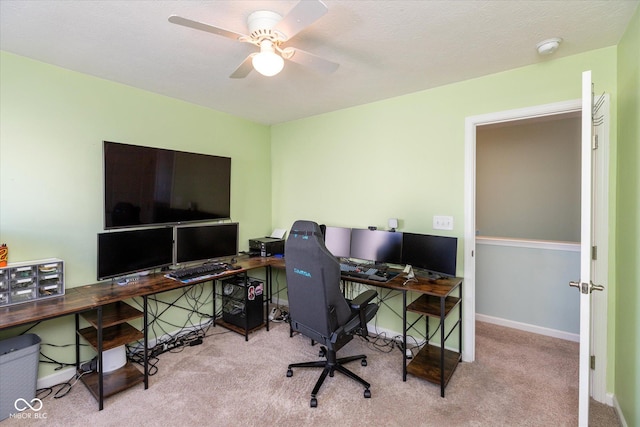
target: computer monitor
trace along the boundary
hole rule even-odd
[[[325,232],[325,246],[336,258],[350,258],[351,231],[351,228],[335,227],[327,226]]]
[[[361,229],[352,229],[351,234],[350,257],[359,259],[372,261],[380,263],[400,263],[402,256],[402,233],[379,230]]]
[[[402,255],[402,263],[426,270],[432,273],[453,277],[456,273],[457,247],[457,238],[404,232],[403,234]]]
[[[97,264],[97,276],[99,280],[121,276],[136,272],[168,266],[173,263],[173,227],[168,227],[102,233],[98,233]]]
[[[176,227],[176,263],[180,264],[189,262],[204,261],[237,255],[238,251],[238,235],[239,227],[238,223],[220,223],[222,224]]]

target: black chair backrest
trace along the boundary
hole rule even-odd
[[[332,316],[338,327],[344,325],[351,316],[351,308],[340,290],[340,268],[338,260],[326,249],[320,227],[317,223],[310,221],[296,221],[292,227],[285,245],[286,263],[286,273],[290,315],[294,329],[319,342],[325,341],[334,331],[331,325]],[[333,308],[333,315],[329,312]]]

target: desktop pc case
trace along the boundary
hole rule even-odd
[[[257,238],[249,240],[249,248],[250,256],[256,256],[267,257],[276,255],[280,255],[284,254],[284,248],[285,244],[284,239],[273,238],[269,237],[265,237],[263,238]]]
[[[224,321],[241,328],[252,329],[261,325],[264,321],[264,307],[263,303],[264,299],[264,281],[242,277],[234,277],[222,281],[222,316]]]

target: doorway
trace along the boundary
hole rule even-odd
[[[462,361],[475,361],[476,282],[476,268],[475,264],[476,250],[476,132],[478,126],[532,119],[545,119],[560,115],[581,113],[581,100],[575,100],[521,109],[492,113],[480,116],[468,117],[465,124],[465,207],[464,292],[463,334],[464,336]],[[608,186],[608,99],[603,110],[605,125],[600,143],[601,153],[596,165],[597,184],[595,189],[603,203],[599,203],[596,218],[600,235],[599,241],[607,243],[608,217],[608,202],[606,198]],[[604,356],[593,372],[593,395],[596,400],[605,402],[606,386],[606,294],[594,300],[594,313],[599,313],[599,322],[594,322],[593,332],[595,349],[594,353]],[[604,256],[597,260],[602,264],[598,269],[606,277],[608,265]]]
[[[519,120],[476,126],[476,320],[578,342],[580,329],[580,306],[574,290],[566,285],[580,275],[581,116],[578,111],[531,119]]]

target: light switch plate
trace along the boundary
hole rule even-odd
[[[453,230],[453,217],[451,216],[434,216],[433,219],[433,228],[439,230]]]

